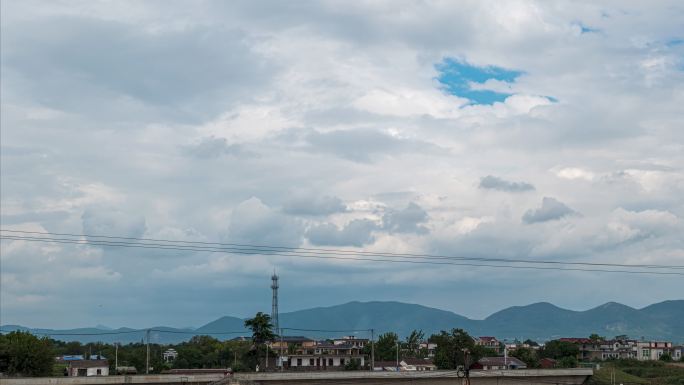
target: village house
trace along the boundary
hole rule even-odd
[[[109,365],[107,359],[103,360],[75,360],[69,361],[67,369],[67,376],[77,376],[79,377],[84,376],[88,377],[93,376],[109,376]]]
[[[658,341],[640,341],[636,343],[636,347],[638,352],[637,360],[658,360],[664,354],[668,354],[671,356],[673,356],[674,351],[672,342]]]
[[[578,359],[584,361],[603,361],[613,359],[635,359],[643,361],[652,360],[658,360],[662,355],[667,354],[676,359],[677,353],[677,349],[673,347],[672,342],[662,341],[639,341],[625,338],[627,336],[619,336],[611,340],[593,340],[586,338],[561,338],[560,341],[573,343],[577,345],[579,349]]]
[[[284,368],[294,370],[343,370],[345,366],[354,361],[362,368],[366,362],[366,357],[361,352],[362,349],[349,342],[334,344],[336,343],[322,342],[313,345],[309,344],[303,344],[295,349],[294,353],[289,353],[283,359]]]
[[[162,357],[163,355],[163,360],[166,362],[170,362],[175,360],[178,356],[178,354],[176,350],[172,348],[170,348],[163,352]]]
[[[494,337],[490,336],[481,336],[483,337],[479,337],[475,338],[475,345],[482,346],[486,348],[494,350],[497,354],[501,354],[501,342]]]
[[[419,344],[419,351],[422,350],[426,351],[428,359],[429,358],[434,358],[437,347],[436,343],[423,342]]]
[[[345,344],[349,344],[353,346],[360,348],[358,349],[363,349],[369,341],[369,339],[361,338],[357,338],[354,336],[346,336],[339,339],[335,339],[333,340],[333,344],[338,345]]]

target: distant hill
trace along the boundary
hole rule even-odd
[[[632,338],[671,340],[677,343],[684,343],[684,300],[673,300],[655,304],[639,309],[612,302],[584,311],[574,311],[560,308],[550,303],[537,303],[524,306],[514,306],[495,313],[483,320],[474,320],[451,312],[415,304],[396,302],[352,302],[335,306],[314,308],[280,314],[280,324],[286,335],[304,335],[314,338],[332,337],[353,334],[361,338],[370,336],[365,330],[373,328],[376,334],[392,331],[404,337],[414,329],[423,330],[426,335],[454,328],[463,328],[473,335],[492,335],[502,339],[531,339],[541,341],[562,337],[575,337],[588,336],[593,333],[609,337],[625,334]],[[163,327],[152,327],[151,341],[159,343],[177,343],[188,339],[195,334],[207,334],[223,340],[250,334],[244,327],[244,320],[236,317],[225,316],[194,330]],[[89,328],[65,330],[31,329],[16,325],[4,325],[1,330],[28,330],[37,334],[44,333],[53,334],[53,338],[65,340],[116,342],[139,342],[146,336],[144,331],[128,332],[134,329],[107,329]],[[325,332],[316,330],[333,330],[337,332]],[[76,336],[67,334],[91,334]]]

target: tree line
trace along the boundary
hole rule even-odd
[[[147,345],[143,341],[116,346],[108,343],[95,343],[65,342],[44,337],[40,338],[28,332],[15,331],[0,336],[0,372],[12,376],[63,376],[65,366],[57,364],[55,358],[64,355],[82,355],[86,358],[96,355],[107,357],[111,373],[116,373],[115,366],[118,358],[118,366],[135,367],[139,373],[145,373]],[[237,340],[221,341],[210,336],[202,335],[194,336],[188,341],[178,344],[150,344],[150,371],[155,374],[169,369],[230,368],[234,371],[254,371],[267,355],[275,356],[266,343],[277,339],[269,314],[258,312],[254,318],[245,320],[245,326],[252,331],[252,339],[245,341]],[[462,329],[454,329],[431,335],[426,342],[436,344],[433,360],[438,369],[455,369],[461,366],[468,367],[482,357],[498,355],[496,351],[476,344],[475,339]],[[362,352],[369,357],[374,353],[376,361],[393,361],[397,358],[427,358],[428,349],[420,344],[426,339],[422,330],[415,330],[402,341],[396,333],[388,332],[380,335],[373,345],[367,344]],[[510,352],[510,356],[520,359],[530,368],[538,368],[542,358],[556,359],[559,367],[576,367],[578,363],[579,347],[571,342],[552,340],[541,346],[530,339],[523,343],[531,347],[520,347]],[[178,354],[175,360],[165,362],[162,357],[164,351],[174,348]],[[345,369],[350,370],[367,369],[352,359]],[[601,338],[592,334],[591,338]]]

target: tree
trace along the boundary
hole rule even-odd
[[[659,358],[660,361],[668,362],[672,362],[673,360],[670,354],[666,353],[663,353]]]
[[[263,344],[268,341],[272,341],[275,337],[275,334],[273,332],[273,326],[271,322],[271,317],[267,314],[258,311],[254,318],[249,319],[245,320],[244,325],[248,328],[252,330],[252,336],[253,342],[257,345]]]
[[[528,368],[537,368],[540,366],[537,354],[533,349],[521,347],[511,351],[510,355],[517,358],[526,363]]]
[[[395,360],[397,353],[397,344],[399,340],[398,335],[392,332],[386,332],[388,333],[381,334],[378,338],[378,340],[375,346],[375,359],[378,361],[386,361]]]
[[[346,371],[360,370],[361,368],[360,360],[358,359],[354,359],[352,358],[345,364],[344,369]]]
[[[54,361],[54,353],[51,342],[47,337],[39,338],[27,332],[14,331],[4,335],[0,335],[0,372],[5,372],[10,375],[23,376],[47,376],[51,374]]]
[[[576,357],[574,356],[566,356],[558,360],[558,363],[559,367],[564,368],[574,368],[578,366],[578,361]]]
[[[265,343],[274,339],[275,335],[273,332],[273,326],[271,322],[271,317],[267,314],[258,311],[254,318],[245,320],[244,326],[252,330],[252,339],[255,347],[254,351],[250,351],[245,357],[248,362],[247,366],[254,367],[260,362],[261,353],[260,355],[260,347],[264,346],[265,353],[267,355],[268,347]]]
[[[600,336],[597,334],[594,333],[589,336],[590,341],[591,339],[593,343],[597,343],[605,340],[605,337]]]
[[[424,338],[424,334],[422,330],[413,330],[406,338],[406,348],[409,356],[414,357],[419,356],[419,350],[420,344]]]
[[[526,339],[523,343],[529,346],[536,347],[540,345],[537,342],[530,339]]]
[[[452,329],[452,332],[441,331],[440,334],[432,335],[429,341],[437,344],[434,362],[439,369],[455,369],[461,365],[468,366],[481,357],[481,351],[475,348],[474,340],[462,329]],[[471,352],[467,363],[465,359],[463,349],[467,349]]]
[[[555,340],[553,340],[546,343],[544,347],[540,351],[540,357],[545,358],[552,358],[557,360],[561,359],[565,357],[572,357],[576,358],[579,354],[579,347],[575,344],[570,342]]]

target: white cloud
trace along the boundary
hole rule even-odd
[[[158,238],[297,246],[314,244],[361,245],[367,250],[621,262],[681,263],[684,180],[684,137],[681,130],[684,81],[680,47],[667,44],[682,31],[679,2],[651,5],[574,3],[559,5],[527,1],[500,3],[356,2],[350,4],[278,2],[263,4],[208,1],[191,8],[173,3],[28,2],[2,2],[3,60],[1,207],[3,227],[73,233],[90,232]],[[485,270],[421,266],[419,281],[410,266],[302,260],[274,256],[250,256],[55,245],[2,241],[2,310],[14,323],[56,318],[64,325],[96,320],[95,302],[124,296],[140,327],[159,321],[166,293],[174,293],[183,312],[173,315],[181,325],[196,324],[239,307],[245,314],[268,306],[268,275],[275,266],[295,278],[287,283],[304,292],[344,274],[385,299],[404,289],[401,299],[420,302],[429,290],[433,303],[452,304],[449,293],[462,288],[452,277],[457,274],[488,298],[486,307],[478,295],[464,301],[463,308],[493,310],[511,303],[492,294],[490,283],[476,281]],[[474,79],[471,88],[511,94],[493,105],[473,105],[440,89],[436,65],[451,57],[481,68],[492,66],[523,72],[514,82]],[[579,301],[550,288],[566,276],[540,272],[523,280],[506,270],[486,271],[496,276],[497,288],[525,299],[555,301],[572,307]],[[609,291],[591,275],[576,275],[576,286],[605,301],[658,300],[673,293],[677,283],[664,278],[659,285],[647,285],[648,278],[630,277],[643,292]],[[336,288],[302,300],[302,306],[356,299],[357,291]],[[30,311],[29,303],[41,303],[42,314]],[[96,286],[89,277],[99,277],[105,284]],[[67,301],[77,296],[85,305]]]
[[[572,180],[577,179],[582,179],[590,181],[595,178],[595,174],[592,172],[581,168],[573,167],[565,167],[567,168],[562,168],[556,171],[556,175],[560,178]]]

